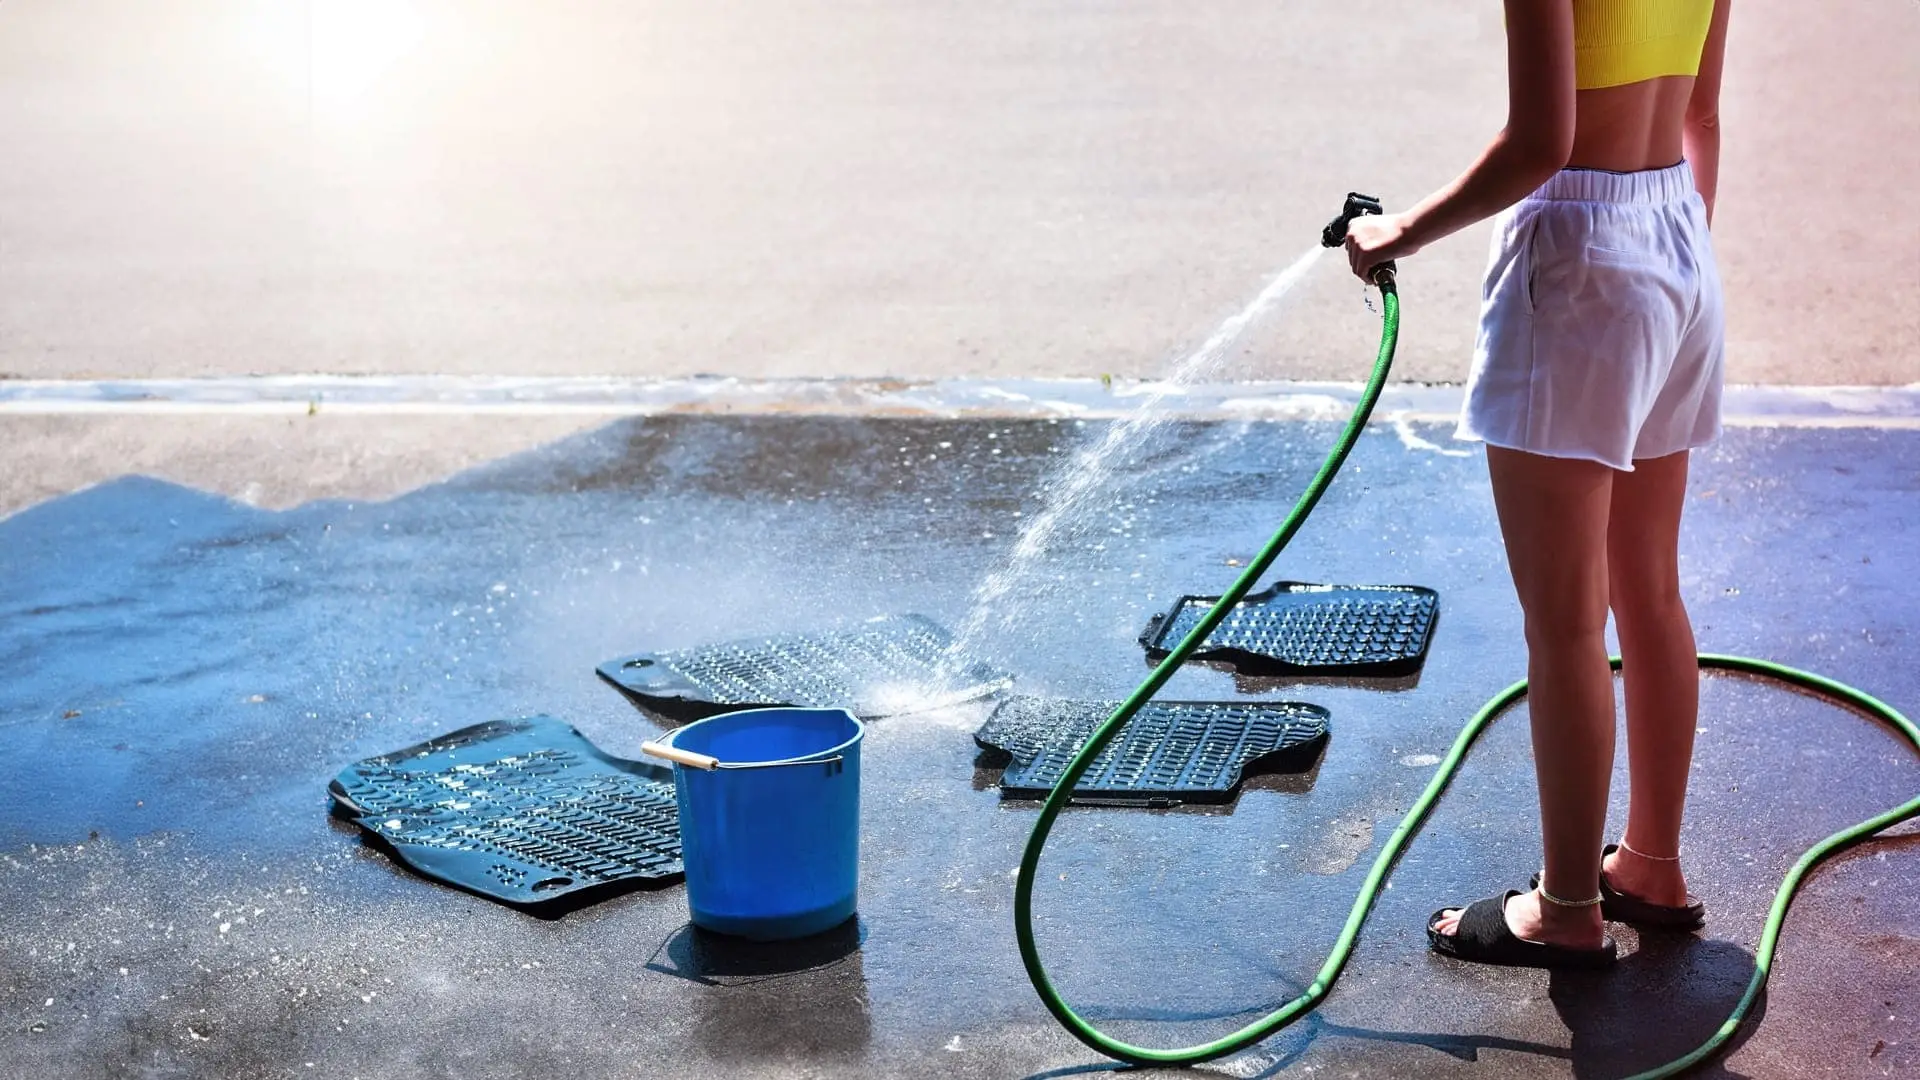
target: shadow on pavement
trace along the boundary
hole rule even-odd
[[[645,968],[696,984],[693,1008],[673,1025],[688,1029],[709,1059],[739,1063],[800,1056],[804,1060],[847,1060],[861,1057],[873,1038],[866,979],[859,950],[868,928],[856,917],[829,931],[803,939],[762,943],[715,934],[686,923],[658,946]]]
[[[1482,1051],[1505,1051],[1566,1060],[1579,1080],[1619,1080],[1680,1058],[1710,1038],[1734,1008],[1755,970],[1752,954],[1732,943],[1695,937],[1649,934],[1609,972],[1553,972],[1548,995],[1570,1034],[1571,1048],[1501,1036],[1370,1029],[1333,1023],[1309,1015],[1291,1033],[1295,1040],[1257,1073],[1245,1074],[1254,1080],[1276,1077],[1299,1060],[1313,1043],[1329,1036],[1381,1043],[1427,1047],[1462,1062],[1478,1062]],[[1764,992],[1729,1046],[1693,1075],[1738,1080],[1747,1075],[1726,1069],[1724,1059],[1747,1040],[1765,1014]],[[1111,1071],[1145,1075],[1192,1071],[1100,1062],[1032,1074],[1024,1080],[1042,1080]],[[1090,1019],[1185,1021],[1227,1018],[1216,1015],[1130,1012],[1126,1017],[1095,1015],[1099,1010],[1083,1010]],[[1276,1002],[1233,1015],[1250,1017],[1280,1007]]]

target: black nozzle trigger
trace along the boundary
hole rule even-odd
[[[1351,221],[1360,216],[1370,214],[1383,214],[1384,210],[1379,200],[1371,196],[1355,192],[1348,194],[1342,212],[1323,229],[1322,246],[1329,248],[1337,247],[1344,243]]]
[[[1342,212],[1323,229],[1321,241],[1324,247],[1332,248],[1341,246],[1346,240],[1350,223],[1359,216],[1384,214],[1383,206],[1377,198],[1351,191],[1347,196]],[[1394,263],[1390,260],[1375,266],[1373,273],[1377,281],[1384,276],[1389,277],[1395,273]]]

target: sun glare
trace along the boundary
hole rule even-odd
[[[359,102],[414,51],[423,36],[423,20],[409,0],[311,0],[309,74],[311,91],[316,107],[334,110]]]

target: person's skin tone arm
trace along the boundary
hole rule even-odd
[[[1685,154],[1693,173],[1697,189],[1705,201],[1708,221],[1711,225],[1715,204],[1720,148],[1718,105],[1731,0],[1716,0],[1708,37],[1702,53],[1698,74],[1687,105],[1683,135]]]
[[[1362,217],[1350,223],[1346,247],[1353,271],[1365,280],[1380,262],[1412,255],[1424,246],[1499,212],[1535,189],[1566,165],[1572,152],[1576,112],[1572,6],[1570,0],[1505,0],[1508,47],[1509,107],[1507,123],[1474,164],[1451,183],[1401,214]]]

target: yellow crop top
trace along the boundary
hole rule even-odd
[[[1573,0],[1576,89],[1594,89],[1627,84],[1663,76],[1697,75],[1713,12],[1714,0]]]

